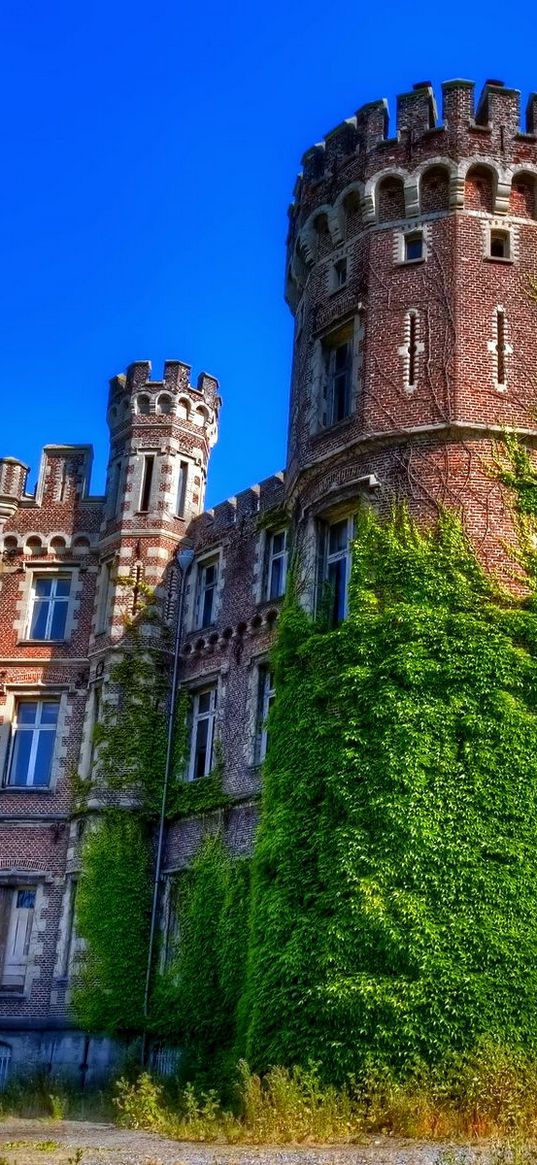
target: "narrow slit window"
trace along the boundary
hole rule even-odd
[[[506,363],[505,359],[506,349],[506,340],[505,313],[501,310],[497,310],[497,380],[498,384],[504,386],[506,382]]]
[[[413,386],[416,382],[416,367],[417,345],[417,322],[415,314],[411,313],[409,317],[409,332],[408,355],[408,378],[409,386]]]
[[[154,470],[155,456],[153,454],[144,456],[142,475],[142,481],[140,499],[140,504],[139,508],[140,512],[147,512],[150,507],[151,493]]]
[[[183,518],[185,511],[188,476],[188,462],[184,461],[180,461],[179,466],[177,485],[176,506],[176,515]]]

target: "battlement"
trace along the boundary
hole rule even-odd
[[[150,361],[139,361],[131,363],[125,371],[110,379],[109,400],[109,421],[112,427],[122,423],[132,414],[141,417],[157,414],[161,416],[186,415],[201,404],[207,416],[214,423],[217,419],[221,403],[218,380],[205,372],[200,373],[195,388],[191,383],[191,366],[180,361],[170,360],[165,362],[162,379],[152,379],[152,366]]]
[[[352,180],[364,183],[373,175],[390,166],[408,169],[432,157],[447,157],[457,163],[478,155],[499,155],[506,166],[525,161],[537,167],[537,94],[532,93],[527,104],[524,122],[521,126],[520,91],[506,86],[501,80],[486,80],[476,104],[474,82],[462,78],[443,82],[440,121],[433,87],[429,81],[417,82],[410,91],[397,95],[395,125],[391,128],[387,99],[382,99],[365,104],[305,152],[294,192],[294,201],[290,209],[291,231],[297,222],[301,225],[315,206],[327,201],[325,194],[340,182],[342,186]]]

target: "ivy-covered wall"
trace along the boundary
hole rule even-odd
[[[407,1071],[421,1059],[435,1064],[456,1050],[472,1048],[482,1036],[537,1052],[537,617],[533,594],[520,601],[498,591],[481,569],[456,520],[445,515],[433,530],[419,530],[403,511],[384,524],[369,510],[358,514],[348,619],[334,630],[311,623],[291,597],[282,616],[274,661],[278,696],[271,715],[270,748],[264,771],[263,806],[254,857],[252,923],[248,973],[246,1053],[253,1067],[318,1061],[325,1077],[339,1083],[374,1062]]]
[[[498,448],[497,473],[515,499],[520,545],[513,563],[519,594],[503,592],[481,567],[456,518],[445,513],[433,527],[419,528],[403,509],[384,522],[368,508],[357,514],[348,618],[338,628],[306,616],[290,588],[273,654],[277,696],[270,718],[270,747],[264,767],[261,816],[253,858],[251,895],[248,864],[233,860],[218,837],[207,837],[192,867],[179,880],[179,942],[171,967],[156,978],[150,1014],[151,1032],[184,1048],[183,1068],[193,1076],[216,1081],[226,1063],[245,1053],[254,1069],[317,1062],[325,1079],[339,1084],[371,1067],[387,1065],[404,1074],[422,1061],[437,1065],[456,1052],[473,1049],[483,1037],[508,1047],[537,1052],[537,615],[535,592],[537,481],[530,457],[509,439]],[[138,787],[147,789],[135,814],[109,814],[87,843],[78,912],[80,931],[89,940],[82,987],[74,997],[80,1023],[113,1032],[141,1028],[139,1000],[145,969],[150,863],[148,836],[155,821],[154,796],[162,769],[147,766],[148,787],[139,768]],[[177,761],[167,809],[171,817],[226,806],[219,770],[195,789],[182,785]],[[161,715],[162,700],[144,702],[145,676],[117,715]],[[186,709],[181,706],[177,754],[182,755]],[[115,920],[121,910],[126,946],[118,944]],[[127,784],[136,750],[125,751]],[[143,738],[150,749],[158,738],[144,725]],[[118,750],[111,735],[107,745],[111,763]],[[129,896],[131,872],[141,894]],[[128,971],[130,999],[123,1000]],[[120,866],[128,869],[124,891]]]

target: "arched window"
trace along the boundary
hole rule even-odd
[[[162,394],[158,397],[157,404],[157,408],[156,410],[158,414],[168,415],[172,413],[172,398],[167,394]]]
[[[484,166],[474,166],[468,172],[465,183],[465,208],[493,213],[495,185],[492,172]]]
[[[424,172],[421,180],[420,195],[421,212],[426,213],[447,210],[449,206],[449,172],[444,166],[434,166]]]
[[[402,179],[395,176],[388,176],[379,183],[377,194],[377,217],[379,223],[405,219],[405,206],[404,187]]]
[[[509,203],[509,213],[519,217],[536,219],[536,178],[534,174],[517,174],[513,179]]]
[[[150,398],[146,394],[142,394],[137,397],[136,406],[137,404],[137,411],[139,415],[149,415],[150,409]]]

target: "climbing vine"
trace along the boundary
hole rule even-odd
[[[249,895],[249,861],[232,858],[217,834],[205,839],[190,869],[179,876],[177,908],[178,929],[176,950],[169,966],[160,978],[155,991],[153,1025],[158,1034],[179,1043],[184,1051],[183,1072],[190,1077],[203,1078],[205,1083],[214,1084],[222,1078],[224,1065],[234,1049],[236,1034],[236,1015],[244,976]]]
[[[83,859],[76,900],[76,931],[85,944],[75,976],[72,1000],[73,1011],[78,1023],[88,1031],[103,1031],[113,1035],[133,1033],[141,1030],[143,1022],[143,995],[147,954],[151,897],[151,853],[150,834],[144,821],[138,815],[118,810],[107,810],[89,829],[83,852]]]
[[[432,530],[419,529],[403,509],[384,523],[369,510],[358,513],[348,619],[334,630],[310,621],[291,595],[287,600],[274,653],[277,697],[270,719],[270,750],[265,764],[262,813],[254,857],[252,924],[245,1003],[247,1056],[255,1068],[317,1061],[325,1078],[340,1083],[374,1063],[406,1072],[422,1060],[436,1065],[451,1053],[473,1048],[482,1037],[537,1053],[537,618],[532,595],[519,599],[501,592],[479,564],[456,519],[444,514]],[[503,472],[516,477],[510,484],[532,515],[536,474],[507,448]]]

